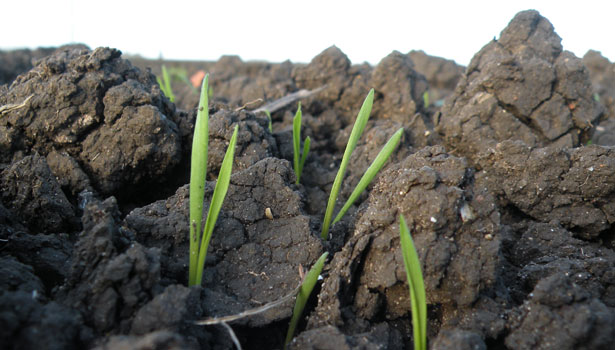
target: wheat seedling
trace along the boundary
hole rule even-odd
[[[426,296],[420,262],[411,236],[403,215],[400,215],[400,242],[407,279],[409,286],[409,290],[411,302],[412,314],[413,335],[414,347],[415,350],[427,350],[426,339],[427,315]]]
[[[189,269],[189,286],[201,284],[206,254],[211,236],[229,186],[238,129],[236,125],[221,166],[219,174],[209,208],[202,236],[201,235],[204,196],[207,167],[208,137],[208,121],[209,117],[208,104],[208,74],[203,81],[194,132],[191,165],[190,188],[190,246]]]

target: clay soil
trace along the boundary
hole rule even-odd
[[[412,349],[411,308],[398,238],[400,213],[407,219],[421,260],[428,302],[428,345],[432,349],[612,349],[615,336],[615,118],[615,65],[593,50],[580,59],[564,49],[551,23],[533,10],[517,14],[499,36],[478,51],[467,68],[420,51],[391,53],[375,66],[353,65],[337,47],[327,48],[308,64],[248,62],[229,56],[214,62],[163,62],[169,67],[184,68],[189,76],[201,69],[209,73],[214,96],[210,104],[210,144],[205,204],[207,208],[219,168],[234,126],[240,126],[231,182],[209,249],[202,286],[187,288],[188,241],[189,163],[198,96],[189,85],[175,80],[176,104],[164,97],[155,80],[162,62],[123,57],[117,49],[70,46],[47,50],[1,53],[0,105],[0,349],[235,349],[224,325],[197,325],[194,321],[237,314],[283,298],[300,283],[299,269],[310,267],[325,250],[331,254],[290,349]],[[343,202],[382,146],[398,128],[405,127],[402,142],[377,178],[343,220],[332,227],[330,240],[320,240],[320,227],[328,195],[357,112],[370,88],[376,89],[371,120],[352,157],[339,202]],[[263,313],[228,322],[244,349],[281,349],[292,310],[292,299]],[[275,109],[271,133],[266,115],[258,109],[303,90],[316,92],[300,99],[304,113],[303,137],[311,136],[312,146],[300,185],[296,185],[292,162],[291,122],[299,99]]]

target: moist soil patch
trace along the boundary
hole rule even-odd
[[[276,308],[228,322],[244,349],[281,349],[294,304],[290,295],[301,282],[301,270],[311,267],[323,252],[330,252],[321,280],[310,299],[290,349],[412,349],[411,308],[399,240],[399,215],[406,217],[422,264],[428,304],[428,345],[433,349],[611,349],[615,333],[615,111],[614,65],[594,50],[581,59],[564,49],[551,23],[534,10],[517,13],[498,38],[484,45],[466,68],[419,51],[389,54],[377,66],[355,65],[336,46],[326,49],[308,64],[249,62],[230,56],[215,62],[164,62],[167,68],[182,68],[188,77],[202,70],[209,72],[211,85],[208,173],[205,195],[205,213],[212,196],[217,174],[235,125],[239,130],[230,186],[209,247],[202,286],[187,287],[188,264],[189,166],[198,95],[184,81],[174,81],[176,104],[164,97],[152,72],[159,73],[161,62],[124,58],[117,49],[69,46],[47,51],[1,53],[15,68],[2,74],[0,93],[0,343],[1,349],[233,349],[235,345],[225,325],[197,325],[200,320],[237,314],[284,299]],[[400,144],[371,186],[331,231],[329,240],[319,239],[327,199],[358,110],[371,87],[376,91],[371,119],[353,154],[338,204],[343,203],[389,137],[402,126],[405,130]],[[312,145],[300,183],[295,185],[291,123],[299,100],[303,110],[303,138],[310,136]],[[271,111],[272,125],[263,110],[282,100]]]

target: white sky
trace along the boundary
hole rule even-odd
[[[615,27],[613,23],[615,1],[578,0],[546,1],[496,1],[442,0],[400,1],[384,0],[366,1],[306,0],[302,1],[282,0],[241,1],[231,0],[199,1],[177,0],[158,1],[104,0],[1,0],[0,49],[62,45],[71,42],[82,42],[93,48],[100,46],[116,47],[126,53],[155,58],[198,60],[217,60],[222,54],[235,54],[246,60],[309,62],[313,57],[334,43],[355,63],[368,62],[375,65],[394,49],[404,53],[414,49],[453,60],[466,66],[476,52],[503,29],[518,11],[533,8],[549,19],[562,39],[563,47],[581,57],[590,49],[598,50],[611,61],[615,60]]]

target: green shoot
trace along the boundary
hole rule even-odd
[[[300,318],[311,293],[318,279],[328,255],[328,252],[324,252],[306,275],[298,293],[286,337],[284,347],[285,350],[293,337]]]
[[[200,285],[208,246],[215,224],[229,185],[238,128],[236,126],[222,164],[209,209],[202,237],[201,233],[204,195],[207,167],[208,135],[208,121],[209,117],[208,106],[208,74],[203,80],[193,139],[190,185],[190,246],[189,269],[189,286]]]
[[[238,125],[236,125],[230,142],[223,160],[217,181],[214,190],[209,208],[198,256],[198,261],[195,285],[201,285],[203,271],[208,247],[213,231],[215,225],[229,186],[231,174],[238,129]]]
[[[429,93],[428,91],[425,91],[423,95],[424,108],[428,108],[430,104]]]
[[[343,207],[333,221],[331,222],[335,205],[347,167],[353,151],[366,126],[373,103],[374,94],[374,90],[371,89],[360,110],[352,130],[337,174],[332,187],[328,202],[322,227],[321,238],[327,240],[330,226],[340,220],[351,206],[366,188],[383,166],[397,146],[403,132],[403,128],[399,129],[389,140],[372,163],[355,188]]]
[[[188,86],[192,93],[196,94],[200,93],[196,89],[192,84],[186,70],[182,68],[171,68],[169,70],[171,78],[172,80],[174,76],[175,78],[180,81],[187,86]]]
[[[300,102],[295,116],[293,120],[293,138],[294,160],[294,168],[296,176],[296,184],[300,184],[300,178],[302,173],[303,167],[307,158],[307,154],[309,153],[310,143],[311,139],[307,136],[304,142],[303,153],[300,155],[301,130],[301,122],[302,116],[301,105]]]
[[[208,123],[209,115],[208,106],[209,100],[206,92],[208,89],[208,75],[203,79],[193,138],[191,162],[190,191],[189,195],[190,203],[190,242],[189,285],[194,285],[196,282],[197,265],[199,252],[199,239],[200,235],[203,210],[203,204],[206,178],[207,168],[208,146]]]
[[[400,141],[404,129],[400,128],[391,137],[368,168],[351,194],[343,207],[339,212],[333,221],[333,224],[337,223],[345,214],[351,206],[358,198],[371,182],[387,161],[392,153],[397,147]]]
[[[271,112],[270,114],[269,110],[264,110],[264,111],[268,118],[268,129],[270,133],[273,133],[272,125],[272,121]]]
[[[409,286],[409,290],[411,302],[412,314],[413,334],[414,350],[427,350],[426,336],[427,322],[427,315],[426,296],[423,278],[419,258],[408,228],[403,215],[400,215],[400,241],[405,269]]]
[[[171,85],[171,81],[169,73],[166,68],[163,64],[161,68],[162,72],[162,79],[160,79],[157,75],[156,79],[160,87],[160,88],[164,94],[171,102],[175,102],[175,97],[172,91]]]
[[[323,223],[321,235],[321,239],[327,239],[335,204],[341,188],[341,184],[347,168],[350,157],[359,139],[363,132],[369,118],[373,103],[374,93],[374,89],[371,89],[363,103],[352,130],[337,174],[332,187],[327,206]]]

